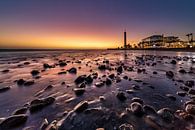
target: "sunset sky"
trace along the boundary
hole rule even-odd
[[[0,0],[0,48],[99,48],[116,47],[122,44],[124,28],[127,32],[128,42],[133,43],[133,44],[138,42],[143,38],[155,34],[175,35],[180,37],[181,39],[186,40],[186,33],[195,33],[195,0]]]

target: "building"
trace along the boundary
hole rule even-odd
[[[172,36],[166,36],[166,37],[163,35],[153,35],[151,36],[150,36],[146,38],[142,39],[142,41],[137,45],[141,48],[159,48],[168,47],[173,48],[184,47],[183,42],[184,41],[181,41],[178,37]]]

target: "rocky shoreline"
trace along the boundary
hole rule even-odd
[[[52,52],[39,55],[25,55],[13,57],[0,57],[1,66],[0,91],[1,101],[0,106],[11,100],[14,100],[0,111],[0,130],[11,129],[33,130],[37,129],[46,130],[121,130],[187,130],[194,129],[195,119],[195,57],[185,55],[179,56],[174,53],[169,56],[166,54],[141,54],[128,51],[111,51],[85,52],[80,51],[78,52],[62,52],[54,53]],[[16,109],[5,113],[6,109]]]

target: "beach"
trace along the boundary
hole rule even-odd
[[[195,52],[171,51],[145,50],[72,50],[38,51],[35,50],[31,51],[0,51],[0,130],[10,129],[17,130],[36,130],[40,129],[69,130],[131,130],[187,130],[195,128],[195,115]]]

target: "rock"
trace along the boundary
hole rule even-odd
[[[189,94],[194,95],[195,95],[195,89],[190,89],[189,92]]]
[[[31,72],[32,76],[35,76],[39,74],[40,72],[37,70],[32,70]]]
[[[33,100],[30,104],[30,110],[31,114],[33,112],[35,112],[51,104],[55,101],[55,98],[51,97],[46,97],[48,98],[41,99],[37,99]]]
[[[177,60],[173,60],[169,63],[174,64],[178,63],[175,61]]]
[[[66,74],[68,72],[64,71],[60,71],[62,72],[58,72],[58,75]]]
[[[127,99],[124,92],[118,92],[116,96],[117,96],[117,98],[121,101],[125,101]]]
[[[162,130],[162,124],[163,124],[161,120],[159,120],[159,118],[155,116],[151,115],[147,115],[144,119],[145,123],[150,126],[152,130]]]
[[[51,124],[50,122],[49,126],[44,130],[58,130],[57,125],[57,121],[55,119],[54,122],[53,120]]]
[[[111,79],[114,79],[115,75],[114,74],[110,74],[108,77]]]
[[[153,107],[149,105],[144,105],[143,107],[144,113],[149,114],[156,114],[157,113],[154,107]]]
[[[193,80],[189,80],[185,82],[185,85],[189,87],[193,87],[195,83],[194,82]]]
[[[173,123],[175,118],[174,113],[168,108],[164,108],[160,109],[157,113],[166,123]]]
[[[59,64],[60,67],[63,67],[67,65],[68,64],[62,61],[60,61]]]
[[[131,89],[125,91],[129,94],[131,94],[135,93],[135,91]]]
[[[23,85],[25,82],[25,80],[23,79],[19,79],[17,82],[18,85]]]
[[[61,85],[65,85],[66,83],[63,81],[61,84]]]
[[[44,63],[43,66],[44,69],[52,68],[53,67],[48,64]]]
[[[31,81],[26,81],[24,84],[24,86],[30,86],[34,84],[34,80],[29,80]]]
[[[137,102],[141,104],[142,106],[144,102],[141,98],[135,97],[130,100],[133,102]]]
[[[187,93],[182,91],[178,91],[180,92],[177,92],[177,96],[178,95],[182,97],[185,97]]]
[[[128,76],[124,76],[123,79],[128,80]]]
[[[131,103],[130,107],[131,105],[131,110],[134,114],[138,116],[142,116],[144,113],[144,112],[143,108],[141,104],[137,102],[135,102]]]
[[[8,91],[10,88],[9,86],[5,87],[0,88],[0,93]]]
[[[134,130],[134,127],[130,124],[123,124],[119,126],[119,130]]]
[[[47,119],[44,119],[44,120],[41,125],[40,128],[40,130],[46,130],[47,126],[48,128],[49,123]]]
[[[136,85],[132,85],[132,88],[135,90],[140,90],[140,86]]]
[[[103,96],[100,96],[99,99],[101,101],[105,101],[107,99]]]
[[[74,91],[77,96],[83,95],[85,91],[85,89],[83,88],[75,88]]]
[[[73,67],[67,71],[72,74],[76,74],[77,73],[77,69],[74,67]]]
[[[106,130],[103,128],[98,128],[95,130]]]
[[[190,104],[186,105],[185,109],[187,113],[188,112],[190,114],[195,115],[195,104]]]
[[[100,87],[104,86],[104,82],[96,82],[95,85],[96,87]]]
[[[184,91],[189,91],[189,88],[184,86],[180,86],[180,90],[181,89]]]
[[[112,81],[108,78],[106,78],[106,83],[105,81],[106,85],[111,85],[112,83]]]
[[[85,88],[86,86],[85,82],[84,82],[80,84],[79,87],[80,88]]]
[[[91,75],[88,75],[85,79],[85,80],[87,84],[91,84],[93,81],[93,79]]]
[[[172,100],[175,101],[176,101],[176,97],[171,94],[166,94],[166,98],[167,97]]]
[[[83,101],[79,103],[74,107],[74,109],[73,110],[78,113],[80,113],[87,109],[88,107],[88,102],[87,101]]]
[[[98,68],[100,70],[106,70],[107,69],[106,65],[99,65]]]
[[[12,115],[15,115],[26,114],[26,113],[28,110],[28,108],[27,107],[23,107],[23,108],[18,109],[13,112]]]
[[[166,74],[167,77],[172,78],[174,77],[174,73],[171,71],[167,71]]]
[[[86,75],[80,75],[79,78],[78,76],[74,82],[77,84],[79,84],[85,81]]]
[[[43,90],[49,90],[53,88],[53,87],[54,86],[50,85],[48,86]]]
[[[28,116],[25,114],[21,114],[19,115],[15,115],[8,117],[0,123],[0,129],[5,130],[7,130],[14,127],[24,124],[27,120]]]
[[[7,73],[11,70],[8,69],[4,69],[6,70],[2,70],[2,73]]]
[[[176,116],[183,119],[187,121],[193,121],[194,118],[193,115],[189,114],[183,110],[177,110],[175,113]]]
[[[153,74],[157,74],[157,72],[155,71],[153,71]]]
[[[180,73],[184,74],[185,73],[187,72],[183,69],[180,69],[179,72]]]
[[[117,69],[118,74],[119,73],[122,73],[123,71],[123,67],[121,66],[120,65]]]

